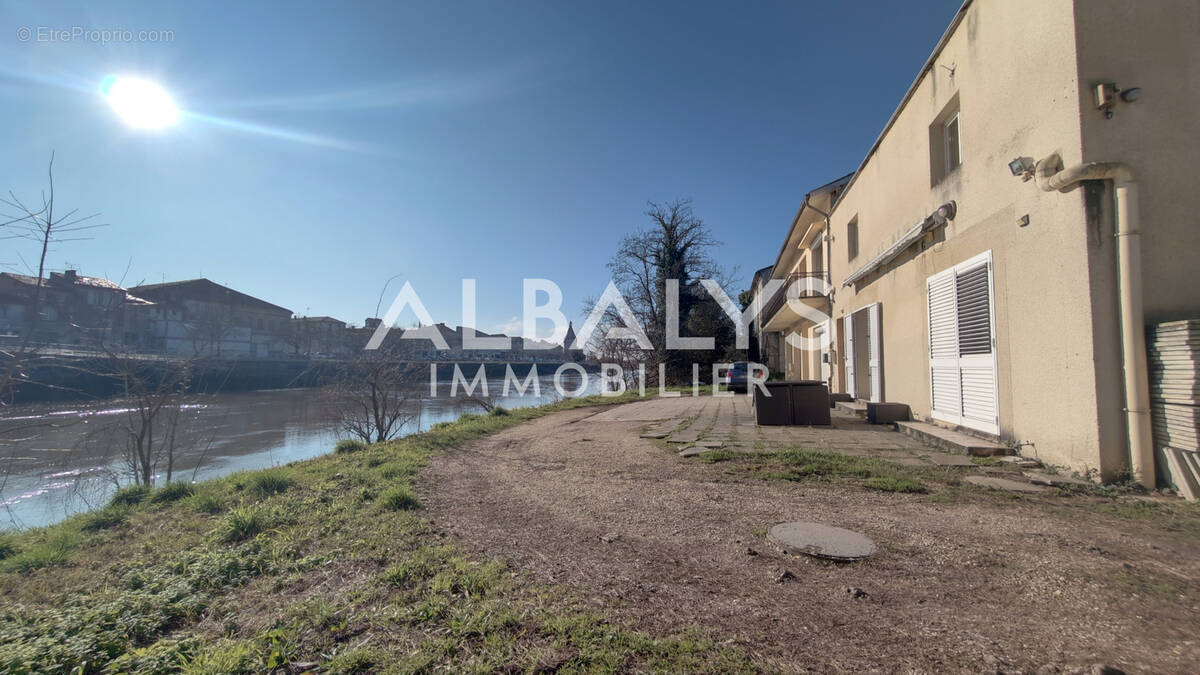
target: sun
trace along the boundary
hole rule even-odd
[[[180,113],[169,93],[157,83],[135,77],[109,76],[101,83],[100,90],[120,118],[127,124],[134,128],[151,130],[160,129],[175,124],[178,120]]]

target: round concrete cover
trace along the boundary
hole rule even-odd
[[[846,561],[857,560],[874,554],[877,550],[875,544],[868,538],[856,532],[836,527],[807,522],[790,522],[773,526],[768,533],[768,539],[788,552],[835,560]]]

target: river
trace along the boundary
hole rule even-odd
[[[0,530],[43,526],[106,503],[116,488],[115,477],[123,484],[130,482],[119,449],[114,448],[112,428],[130,410],[118,400],[79,405],[30,405],[9,407],[0,418]],[[329,453],[338,439],[345,437],[328,413],[328,402],[319,391],[307,388],[217,394],[192,398],[181,413],[173,480],[200,481],[244,470],[272,467]],[[479,405],[450,397],[446,391],[430,398],[428,389],[413,395],[419,399],[419,416],[402,428],[403,436],[470,412],[483,412]],[[496,404],[512,409],[547,403],[557,399],[551,376],[540,379],[540,392],[494,398]],[[591,376],[583,393],[597,393],[597,378]],[[563,388],[571,389],[580,383],[564,375]]]

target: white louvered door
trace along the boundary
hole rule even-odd
[[[845,392],[849,394],[853,397],[857,397],[856,386],[856,378],[854,362],[854,340],[852,314],[843,316],[843,329],[844,341],[843,358],[846,382]]]
[[[994,434],[999,434],[998,415],[991,258],[990,251],[927,279],[930,351],[931,393],[932,416],[936,419]]]

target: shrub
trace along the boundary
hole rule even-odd
[[[32,545],[28,545],[20,552],[4,560],[0,570],[9,571],[27,572],[46,567],[60,565],[66,563],[74,549],[78,546],[79,538],[76,533],[61,531],[60,532]]]
[[[367,444],[360,440],[354,439],[344,439],[338,441],[335,446],[335,454],[346,454],[360,451],[366,448]]]
[[[130,514],[130,507],[126,506],[111,506],[86,514],[80,528],[85,531],[96,531],[118,526],[126,523]]]
[[[182,672],[187,675],[236,675],[256,673],[264,670],[260,645],[250,640],[222,639],[200,651],[190,658],[181,659]]]
[[[17,550],[16,539],[14,535],[7,533],[0,533],[0,560],[4,560],[16,554]]]
[[[489,415],[496,417],[508,416],[511,415],[511,411],[501,406],[495,406],[489,411]]]
[[[250,480],[251,489],[260,496],[265,497],[283,492],[290,488],[295,482],[283,472],[278,470],[265,470],[254,474]]]
[[[382,495],[381,502],[384,507],[390,510],[411,510],[420,508],[421,504],[414,492],[409,487],[397,487],[389,490]]]
[[[110,505],[115,506],[131,506],[139,504],[145,500],[151,493],[151,488],[146,485],[132,485],[117,490],[110,501]]]
[[[216,514],[225,509],[225,504],[224,500],[220,495],[210,492],[203,492],[194,495],[189,501],[191,508],[197,512],[208,514]]]
[[[194,494],[195,490],[194,486],[186,482],[169,482],[161,488],[154,492],[150,501],[157,503],[163,503],[174,502]]]
[[[257,507],[242,506],[231,509],[217,530],[218,539],[228,543],[244,540],[261,532],[267,526],[267,519],[262,509]]]

